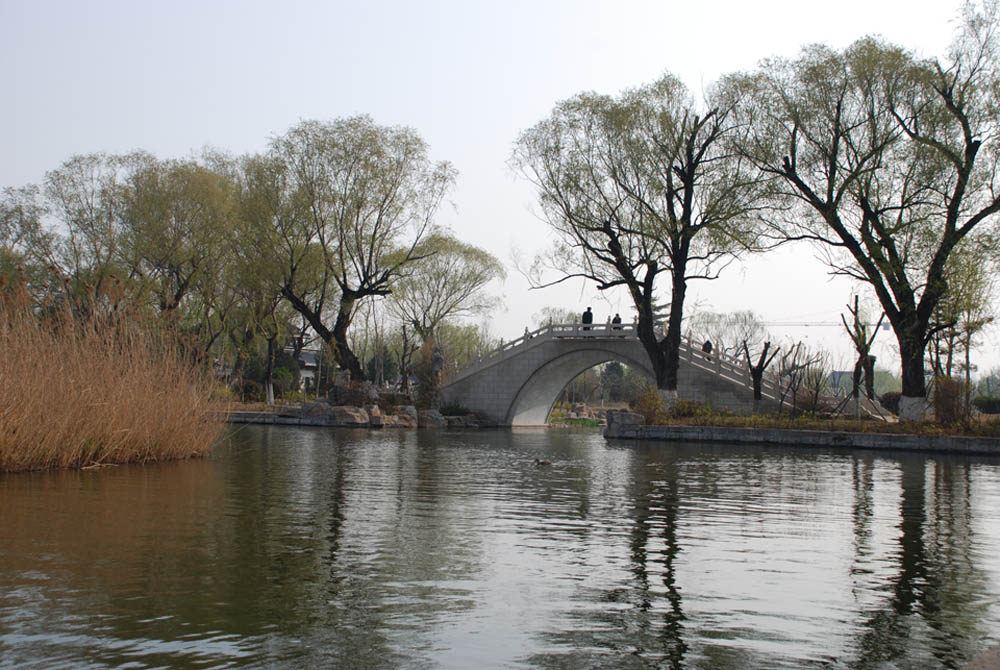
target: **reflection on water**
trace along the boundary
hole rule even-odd
[[[273,667],[956,668],[1000,638],[1000,461],[969,458],[612,442],[592,432],[391,432],[245,427],[207,460],[165,465],[0,477],[0,667]]]

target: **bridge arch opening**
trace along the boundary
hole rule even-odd
[[[652,383],[655,379],[648,362],[599,348],[587,348],[566,353],[549,361],[533,372],[517,391],[507,417],[507,424],[513,426],[538,426],[546,424],[553,408],[563,390],[580,375],[590,369],[609,362],[616,361],[640,374]]]

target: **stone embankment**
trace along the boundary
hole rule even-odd
[[[244,423],[336,427],[390,428],[461,427],[477,428],[478,424],[474,415],[458,416],[443,416],[438,410],[419,410],[411,405],[397,405],[389,412],[383,411],[379,406],[374,404],[363,407],[340,405],[332,405],[327,402],[321,401],[279,408],[274,411],[259,412],[237,411],[229,414],[230,423]]]
[[[764,445],[853,449],[884,449],[914,451],[926,451],[1000,456],[1000,439],[994,438],[927,435],[912,435],[811,430],[773,429],[703,426],[646,426],[641,415],[625,411],[608,411],[607,426],[604,433],[605,438],[652,440],[678,442],[711,442]]]

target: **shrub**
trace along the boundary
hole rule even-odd
[[[983,414],[1000,414],[1000,397],[986,396],[980,396],[972,400],[972,404]]]
[[[934,379],[933,403],[936,421],[943,425],[949,425],[959,422],[964,416],[963,406],[964,392],[964,383],[948,376],[939,376]]]
[[[880,401],[883,407],[895,414],[899,414],[899,405],[901,396],[901,392],[892,391],[886,393],[881,396]]]
[[[464,416],[470,414],[471,410],[458,404],[443,404],[440,408],[440,413],[445,416]]]
[[[250,379],[243,379],[239,387],[239,394],[242,402],[263,402],[265,398],[265,390],[263,385]]]
[[[703,417],[724,414],[725,412],[716,411],[707,405],[692,401],[682,400],[678,400],[670,411],[668,412],[671,418],[688,418]]]
[[[631,405],[633,411],[643,416],[646,425],[660,425],[665,424],[669,421],[670,415],[664,404],[662,398],[656,389],[648,389],[638,395]]]
[[[374,403],[368,389],[367,382],[360,382],[352,381],[346,386],[335,386],[329,395],[330,401],[338,405],[342,405],[358,407],[364,407]]]
[[[291,391],[282,393],[282,399],[287,402],[296,403],[311,402],[314,398],[312,395],[306,392],[298,391]]]
[[[272,380],[273,390],[276,398],[284,398],[286,394],[294,391],[296,382],[292,373],[287,368],[279,367],[273,370],[272,375]]]

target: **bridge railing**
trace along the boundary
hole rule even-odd
[[[467,377],[499,361],[523,350],[552,339],[563,338],[637,338],[636,323],[625,323],[585,324],[577,323],[559,324],[549,323],[533,331],[526,329],[522,336],[506,342],[502,340],[499,346],[473,360],[447,380],[448,383]]]
[[[752,388],[752,378],[745,362],[739,357],[720,351],[706,352],[702,351],[702,345],[697,343],[690,335],[684,335],[679,352],[681,360],[687,362],[695,367],[714,372],[719,377],[727,379],[745,387]],[[777,401],[781,396],[781,384],[772,376],[766,374],[762,380],[762,396]]]
[[[501,343],[498,347],[476,358],[448,379],[447,383],[454,382],[476,373],[497,362],[548,340],[559,338],[637,338],[637,323],[606,323],[590,324],[572,323],[556,324],[550,323],[532,331],[527,329],[523,335],[515,339]],[[679,350],[680,359],[698,368],[713,372],[719,377],[752,389],[752,378],[741,358],[722,352],[705,353],[701,350],[701,346],[688,335],[684,335]],[[762,381],[762,395],[776,401],[781,397],[781,384],[772,376],[765,375]]]
[[[637,325],[633,323],[614,324],[610,323],[586,324],[577,323],[557,324],[550,323],[532,331],[527,328],[522,336],[506,342],[475,359],[448,379],[446,383],[457,381],[524,350],[553,339],[570,338],[637,338]],[[719,378],[726,379],[744,388],[752,388],[752,378],[744,360],[739,356],[720,351],[704,352],[701,345],[688,335],[684,335],[679,348],[679,358],[690,365],[713,373]],[[762,397],[775,402],[791,402],[786,380],[782,380],[774,371],[767,371],[762,380]],[[866,412],[876,415],[886,415],[885,409],[862,398],[862,404]]]

